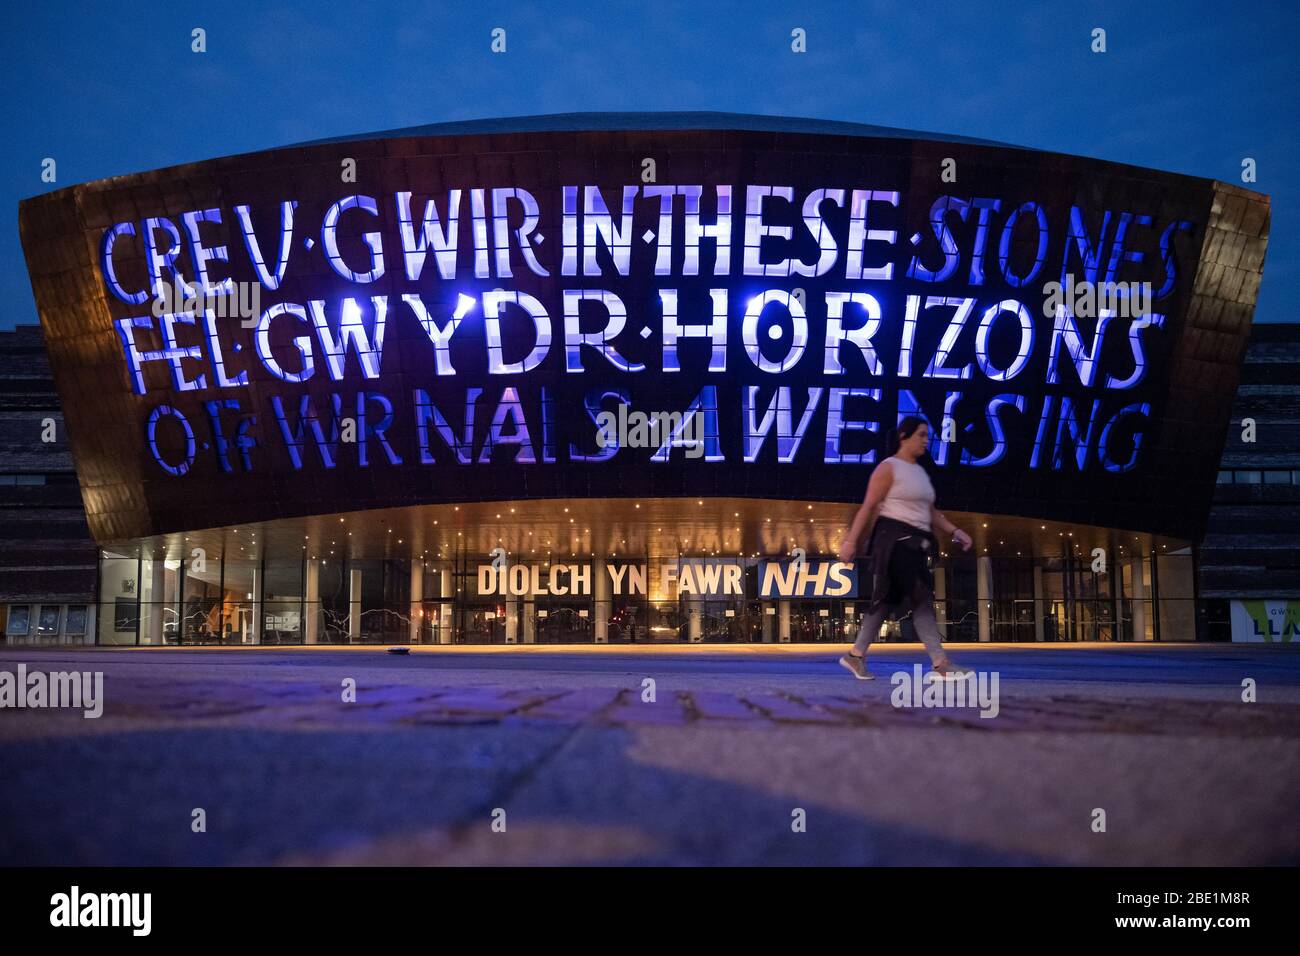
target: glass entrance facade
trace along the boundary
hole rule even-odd
[[[95,642],[104,645],[227,645],[448,644],[843,643],[853,640],[866,606],[859,581],[845,594],[763,595],[763,577],[774,565],[788,566],[788,555],[704,556],[685,554],[577,558],[518,562],[488,552],[386,559],[277,554],[272,548],[250,556],[251,543],[230,554],[151,555],[101,551]],[[1155,551],[1122,549],[1116,555],[1084,554],[1067,544],[1056,554],[945,554],[936,570],[937,615],[946,640],[1016,642],[1189,640],[1195,638],[1192,550],[1161,544]],[[909,619],[886,623],[881,640],[914,641]],[[810,568],[835,561],[830,555],[813,556]],[[537,581],[562,584],[536,589]],[[512,579],[529,587],[504,587]]]

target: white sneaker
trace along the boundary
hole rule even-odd
[[[846,654],[839,659],[839,664],[851,672],[856,679],[861,680],[872,680],[876,678],[866,669],[864,658],[858,657],[851,654]]]

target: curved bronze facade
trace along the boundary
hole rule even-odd
[[[856,502],[896,416],[918,408],[936,425],[935,482],[946,508],[1198,538],[1204,524],[1261,275],[1269,218],[1268,198],[1222,183],[1075,157],[966,141],[718,119],[718,129],[665,128],[648,115],[626,129],[520,130],[462,124],[265,151],[70,187],[22,203],[21,233],[92,531],[101,543],[284,518],[440,503],[561,498],[732,498]],[[644,447],[600,445],[596,415],[620,406],[646,413],[695,412],[700,431]],[[188,284],[237,285],[210,314],[154,305],[178,271]],[[1051,283],[1117,282],[1132,294],[1104,312],[1076,297],[1045,311]]]

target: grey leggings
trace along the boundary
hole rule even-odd
[[[933,592],[919,585],[904,606],[910,606],[914,628],[924,645],[933,663],[937,664],[947,660],[947,655],[943,648],[934,609]],[[855,655],[864,656],[869,646],[878,636],[889,608],[882,607],[875,612],[864,616],[853,649]]]

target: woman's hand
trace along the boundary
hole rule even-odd
[[[973,543],[969,535],[959,528],[954,528],[952,535],[952,540],[957,543],[961,547],[963,551],[969,551]]]
[[[856,549],[853,542],[846,538],[841,541],[837,556],[841,563],[852,563],[854,559]]]

